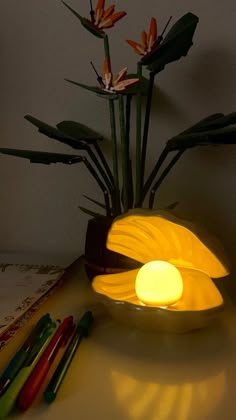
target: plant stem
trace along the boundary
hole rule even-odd
[[[110,54],[109,43],[109,39],[106,33],[104,36],[104,46],[105,58],[109,60],[110,65],[111,67],[111,59]]]
[[[128,212],[128,206],[129,196],[128,192],[129,174],[129,154],[127,146],[126,137],[125,123],[124,106],[124,101],[123,96],[121,93],[119,96],[119,113],[120,127],[121,143],[122,163],[122,167],[123,189],[123,206],[124,212]]]
[[[99,156],[100,159],[108,176],[111,182],[113,186],[114,184],[114,179],[112,173],[105,157],[97,141],[93,144],[98,156]]]
[[[185,150],[181,150],[173,157],[169,164],[163,171],[159,178],[152,188],[149,199],[149,209],[152,209],[153,207],[155,195],[157,190],[172,168],[182,155],[184,151]]]
[[[116,125],[115,110],[114,106],[114,102],[111,98],[109,101],[110,123],[111,128],[112,150],[113,171],[114,183],[114,187],[113,206],[113,210],[115,214],[121,214],[120,193],[119,182],[118,159],[117,146]],[[109,60],[110,66],[111,69],[111,62],[109,46],[109,40],[107,34],[105,34],[104,39],[104,46],[105,58]]]
[[[136,170],[136,176],[135,197],[135,207],[136,207],[141,198],[142,185],[141,182],[141,140],[142,118],[142,96],[140,90],[136,98],[136,164],[135,162]],[[140,62],[138,62],[137,67],[137,77],[140,78],[142,77],[142,66]]]
[[[114,104],[113,100],[109,100],[110,120],[111,129],[112,147],[112,157],[113,165],[114,187],[114,210],[115,214],[120,214],[121,212],[120,195],[119,180],[118,163],[117,142],[116,129],[116,124],[115,113]]]
[[[154,167],[145,184],[144,185],[141,198],[140,197],[140,202],[138,202],[138,205],[141,206],[149,189],[157,174],[162,164],[166,158],[169,152],[169,148],[165,147],[160,156]]]
[[[147,97],[146,108],[144,124],[143,137],[142,147],[141,166],[141,184],[143,187],[145,172],[146,155],[148,138],[149,128],[150,119],[151,107],[152,100],[153,90],[155,75],[153,72],[150,72],[149,79],[148,92]]]
[[[94,178],[101,189],[103,191],[105,204],[106,212],[106,213],[108,217],[111,213],[110,210],[109,195],[107,190],[105,186],[101,180],[100,179],[96,171],[86,157],[82,157],[81,161],[83,162],[91,174]]]
[[[127,95],[126,98],[126,107],[125,124],[126,125],[125,132],[126,140],[128,155],[130,154],[130,125],[131,109],[132,95]]]
[[[87,150],[88,153],[93,162],[96,166],[106,184],[108,189],[111,192],[113,190],[113,186],[105,171],[104,170],[96,156],[89,146],[84,150]]]
[[[132,166],[132,162],[130,158],[130,127],[131,109],[132,95],[127,95],[126,98],[126,109],[125,122],[126,126],[125,131],[126,144],[127,154],[129,161],[129,168],[128,181],[129,179],[128,186],[128,208],[132,208],[133,206],[133,179]]]

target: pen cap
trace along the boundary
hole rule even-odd
[[[89,333],[93,323],[94,319],[91,311],[87,311],[82,317],[80,320],[77,328],[82,330],[82,334],[86,337],[87,337]]]

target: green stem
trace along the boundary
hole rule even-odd
[[[108,34],[105,34],[104,39],[104,46],[105,58],[109,60],[111,66],[110,48],[109,50],[109,39],[107,35]]]
[[[135,162],[136,170],[136,176],[135,197],[135,206],[137,206],[137,203],[140,201],[142,188],[141,179],[141,141],[142,119],[142,96],[140,90],[136,98],[136,164]],[[138,62],[137,67],[137,77],[140,78],[142,77],[142,66],[140,62]]]
[[[153,90],[155,75],[153,72],[150,72],[148,90],[146,106],[143,135],[142,149],[141,164],[141,185],[143,185],[144,181],[145,171],[146,155],[148,138],[149,128],[150,119],[151,107],[152,100]]]
[[[126,134],[126,141],[128,154],[130,154],[130,127],[131,109],[132,95],[127,95],[126,98],[126,109],[125,122],[126,126],[125,130]]]
[[[111,192],[113,190],[113,186],[111,181],[104,170],[96,156],[89,146],[84,150],[88,150],[87,151],[91,159],[96,166],[99,172],[106,184],[108,189]]]
[[[91,174],[94,178],[101,189],[103,191],[105,204],[106,212],[106,213],[108,217],[111,213],[110,212],[110,208],[109,197],[107,189],[103,183],[100,179],[96,171],[86,157],[82,157],[82,161],[85,165]]]
[[[113,166],[114,186],[114,190],[115,188],[113,200],[114,201],[113,205],[115,214],[120,214],[121,212],[120,195],[119,180],[118,161],[117,145],[116,124],[115,113],[114,104],[113,100],[109,100],[110,120],[111,129],[112,147],[112,156]]]
[[[128,212],[129,192],[128,188],[129,178],[129,157],[127,148],[126,137],[125,123],[124,106],[124,100],[122,95],[120,93],[119,98],[119,109],[120,127],[121,143],[122,163],[122,167],[123,189],[123,204],[124,212]]]
[[[149,209],[152,209],[153,207],[155,196],[157,190],[161,184],[168,174],[175,164],[180,158],[182,155],[184,151],[185,150],[181,150],[174,156],[168,165],[163,171],[159,178],[152,188],[149,199]]]
[[[126,103],[125,122],[126,126],[125,131],[126,131],[125,135],[126,139],[126,146],[127,154],[129,161],[129,171],[128,180],[129,178],[128,187],[128,208],[132,208],[133,206],[133,198],[134,200],[133,193],[133,179],[132,166],[132,162],[130,158],[130,127],[131,109],[132,95],[127,95],[126,98]]]
[[[103,153],[97,141],[95,141],[93,145],[101,161],[112,184],[113,186],[114,184],[114,179],[111,170]]]
[[[159,170],[167,156],[169,152],[169,148],[165,147],[160,156],[152,171],[143,187],[142,195],[138,204],[140,206],[141,206],[149,189],[157,174]]]
[[[113,210],[115,214],[121,214],[120,193],[119,182],[118,161],[117,144],[116,127],[115,110],[114,106],[114,102],[111,98],[109,101],[110,123],[111,128],[112,150],[113,171],[114,183],[114,187],[113,206]],[[104,39],[104,46],[105,58],[109,60],[110,66],[111,68],[111,60],[109,46],[109,40],[107,34],[105,34]]]

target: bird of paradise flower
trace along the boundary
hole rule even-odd
[[[164,29],[161,34],[161,35],[158,36],[157,27],[157,23],[156,19],[152,17],[150,21],[149,31],[148,32],[144,31],[141,32],[141,43],[131,40],[126,40],[126,41],[134,50],[137,54],[144,56],[151,53],[157,49],[160,45],[163,39],[163,36],[172,18],[172,16],[171,16],[168,21]]]
[[[83,26],[90,32],[94,35],[100,38],[104,38],[105,34],[104,30],[113,27],[115,24],[117,22],[128,14],[124,11],[115,12],[115,5],[112,5],[105,9],[105,0],[98,0],[97,4],[94,10],[92,0],[90,0],[90,19],[83,17],[77,12],[69,6],[66,2],[62,0],[62,2],[80,21]]]
[[[127,74],[127,67],[123,68],[117,75],[114,79],[111,71],[109,59],[105,58],[104,62],[103,73],[103,77],[101,83],[101,87],[107,92],[112,93],[116,92],[117,93],[124,91],[126,88],[130,87],[139,82],[139,78],[136,78],[124,79]]]
[[[95,12],[93,8],[92,1],[90,0],[90,13],[91,19],[90,23],[91,23],[98,29],[105,29],[115,26],[113,25],[127,14],[125,11],[115,12],[115,5],[110,5],[105,11],[105,0],[98,0],[95,10]]]

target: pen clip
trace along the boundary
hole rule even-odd
[[[73,323],[73,317],[68,317],[62,322],[61,326],[62,330],[60,335],[59,335],[57,340],[52,348],[50,353],[48,356],[48,360],[50,361],[55,355],[60,347],[65,345],[65,342],[69,339],[71,332],[71,330],[74,324]]]

